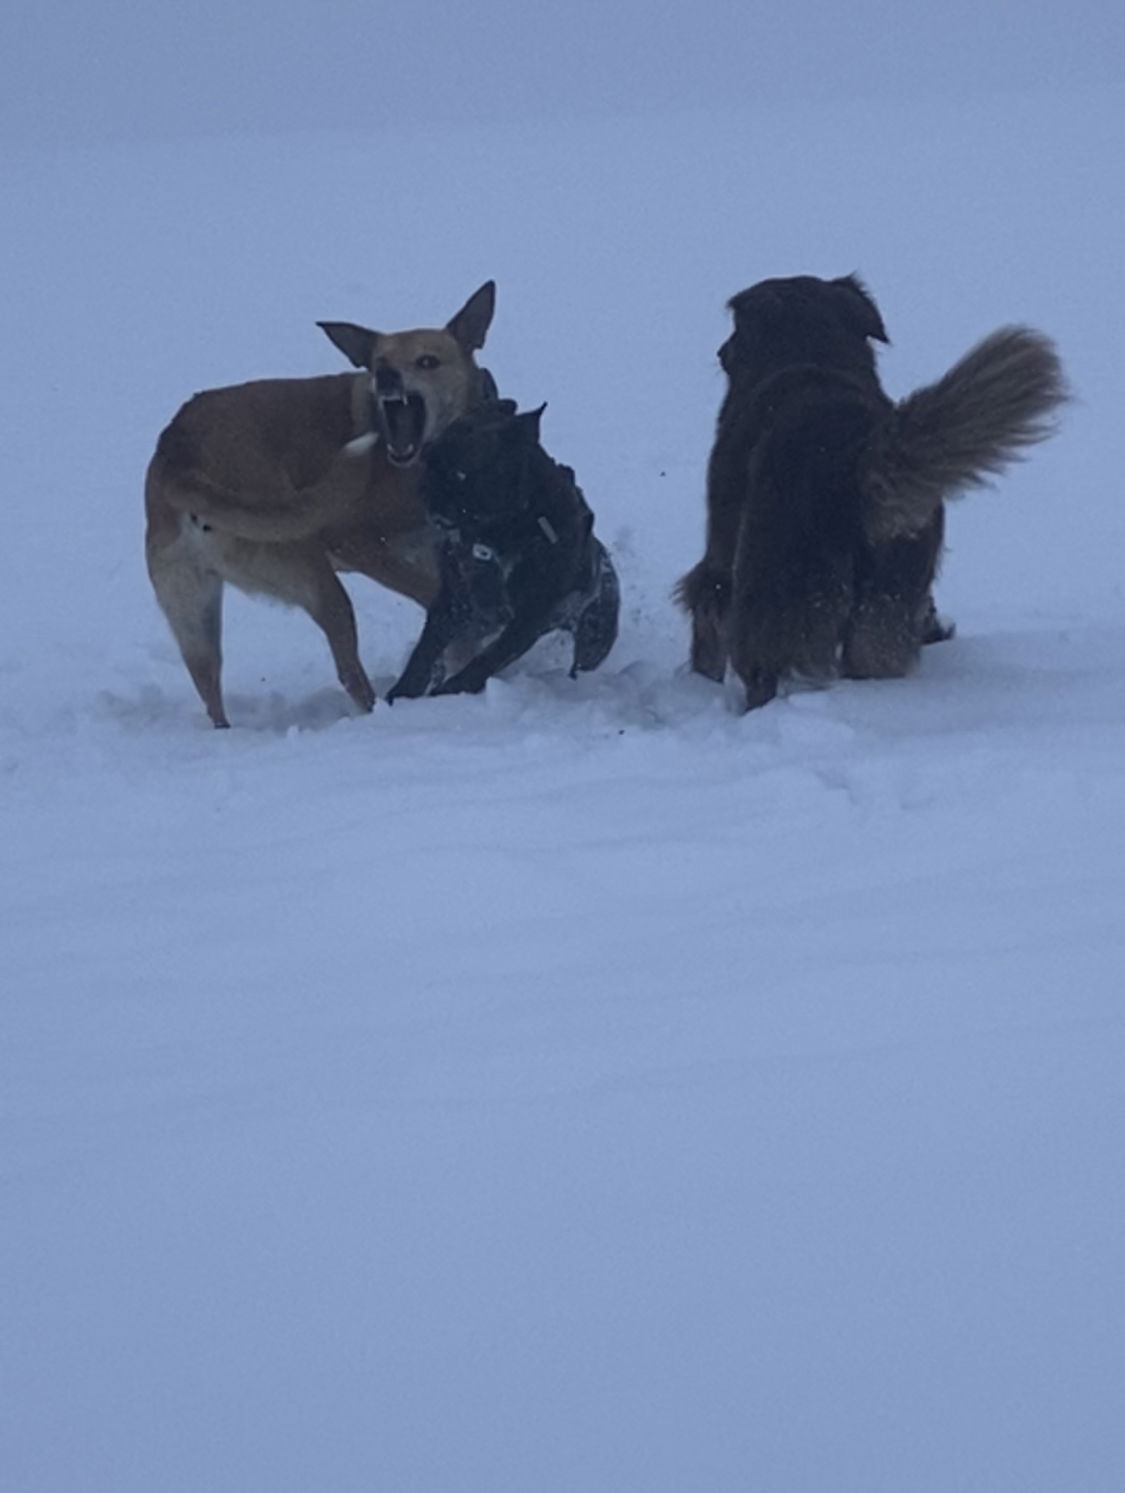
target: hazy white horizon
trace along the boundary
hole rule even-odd
[[[804,102],[815,107],[848,99],[976,96],[1010,90],[1072,90],[1118,84],[1125,75],[1125,12],[1107,0],[1089,0],[1064,8],[1045,0],[982,5],[963,0],[937,7],[891,0],[857,0],[846,7],[810,0],[771,7],[712,0],[688,6],[651,6],[639,0],[581,0],[559,8],[502,0],[467,6],[424,0],[403,4],[302,0],[202,0],[188,7],[165,0],[108,0],[95,6],[72,0],[50,6],[15,0],[0,17],[0,144],[99,142],[342,129],[395,133],[495,121],[536,121]]]

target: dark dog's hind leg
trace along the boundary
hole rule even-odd
[[[866,595],[857,606],[851,619],[842,654],[842,672],[845,677],[856,679],[903,677],[916,665],[922,646],[947,641],[955,635],[955,625],[941,617],[934,605],[932,597],[928,597],[920,614],[911,599],[885,595]]]
[[[570,677],[596,669],[609,654],[617,638],[620,606],[620,589],[617,574],[608,553],[599,542],[595,541],[598,556],[594,593],[580,614],[574,627],[574,653]]]
[[[956,635],[956,626],[954,622],[942,616],[938,611],[932,595],[927,598],[926,608],[921,625],[921,643],[927,645],[947,641]]]
[[[899,678],[908,673],[917,661],[921,645],[915,612],[898,597],[867,595],[856,605],[843,646],[841,671],[845,678],[859,679]]]
[[[954,631],[938,615],[930,592],[940,557],[944,528],[944,512],[939,508],[930,523],[918,535],[869,546],[860,555],[857,562],[856,599],[843,642],[842,673],[854,679],[903,677],[916,665],[923,643],[944,640]]]
[[[731,593],[731,579],[729,574],[713,569],[705,559],[685,575],[675,588],[675,596],[682,607],[691,614],[692,624],[691,667],[697,673],[721,683],[725,675],[728,657],[727,626]]]

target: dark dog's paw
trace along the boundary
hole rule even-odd
[[[951,640],[956,634],[956,624],[950,619],[944,617],[932,608],[926,617],[921,638],[922,645],[927,645]]]
[[[424,689],[416,686],[410,682],[400,678],[383,697],[387,705],[393,705],[398,699],[415,699],[420,697],[425,693]]]
[[[748,671],[743,680],[745,687],[745,708],[747,712],[764,706],[777,696],[779,677],[776,672],[766,670],[756,669]]]
[[[479,693],[483,691],[490,676],[486,673],[466,668],[446,680],[431,692],[436,696],[466,693]]]

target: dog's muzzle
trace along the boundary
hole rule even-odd
[[[376,367],[372,381],[372,417],[374,428],[384,441],[390,461],[397,466],[410,466],[419,456],[425,435],[426,419],[426,404],[422,396],[406,389],[399,371],[388,367]]]

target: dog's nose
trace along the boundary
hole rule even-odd
[[[383,365],[376,367],[374,376],[375,390],[380,397],[393,397],[402,395],[403,387],[401,373],[395,368]]]

